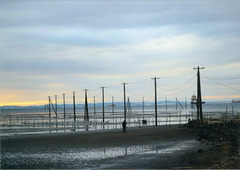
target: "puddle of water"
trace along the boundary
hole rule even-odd
[[[175,145],[167,148],[161,149],[152,150],[142,153],[143,154],[156,154],[154,153],[159,154],[171,154],[177,151],[185,150],[190,148],[194,146],[194,143],[197,141],[192,140],[190,141],[186,141],[178,143]]]
[[[12,167],[18,167],[22,164],[29,166],[25,168],[29,168],[33,167],[38,168],[37,165],[42,168],[49,168],[50,165],[55,165],[57,169],[61,167],[58,166],[63,166],[63,168],[97,168],[100,161],[107,159],[112,159],[131,155],[135,155],[140,154],[138,155],[151,154],[161,154],[165,155],[167,154],[171,154],[177,151],[184,150],[193,147],[195,141],[191,140],[191,141],[172,142],[159,144],[149,145],[138,145],[126,147],[122,147],[92,148],[86,149],[88,148],[80,148],[68,149],[64,148],[60,150],[56,151],[51,151],[41,150],[31,153],[31,151],[27,151],[15,153],[8,152],[2,154],[2,163],[7,167],[5,168]],[[108,167],[112,167],[109,164]]]

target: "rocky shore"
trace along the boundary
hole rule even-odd
[[[198,140],[202,143],[206,143],[207,145],[211,145],[215,146],[215,151],[211,153],[211,149],[207,152],[204,151],[200,149],[199,148],[198,153],[202,153],[201,154],[205,152],[205,157],[211,158],[216,157],[222,157],[222,158],[218,160],[212,161],[213,164],[205,168],[222,169],[240,169],[240,122],[238,121],[232,121],[226,122],[222,121],[214,122],[207,121],[201,125],[198,126],[196,121],[191,121],[186,125],[189,130],[192,131],[198,135]],[[199,166],[198,168],[204,168],[200,166]]]

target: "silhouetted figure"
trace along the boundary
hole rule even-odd
[[[147,124],[147,120],[142,120],[142,124],[145,125]]]
[[[122,123],[123,131],[123,133],[126,133],[126,124],[127,124],[125,119]]]

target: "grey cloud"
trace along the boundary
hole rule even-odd
[[[108,60],[103,58],[95,60],[93,56],[90,60],[87,55],[85,59],[73,59],[69,58],[61,59],[48,58],[44,57],[38,58],[39,57],[15,58],[14,59],[8,58],[2,58],[0,64],[0,72],[21,73],[24,75],[55,75],[80,74],[85,75],[83,74],[95,75],[104,74],[109,75],[116,74],[114,75],[121,74],[127,74],[131,69],[133,74],[135,66],[131,63],[127,63],[123,61]],[[119,63],[124,64],[126,65],[119,65]]]
[[[2,1],[0,7],[0,25],[1,31],[6,37],[1,41],[9,41],[9,39],[16,42],[25,43],[42,43],[87,46],[107,46],[130,43],[137,41],[143,41],[151,36],[143,32],[155,32],[150,29],[153,28],[171,27],[175,30],[163,31],[160,29],[157,33],[152,35],[154,37],[163,36],[176,33],[179,34],[190,33],[196,33],[202,36],[209,36],[226,34],[232,36],[239,36],[239,10],[240,4],[237,0],[228,2],[222,1],[218,3],[211,1],[206,1],[202,2],[196,1],[184,1],[178,2],[172,1],[168,2],[164,1],[118,1],[114,2],[110,1],[100,1],[102,2],[92,1],[57,1]],[[144,31],[135,31],[141,29]],[[130,34],[125,30],[129,30]]]
[[[209,1],[205,2],[188,2],[184,1],[180,2],[151,1],[145,2],[147,1],[120,1],[116,2],[106,1],[99,2],[93,1],[88,2],[84,1],[73,1],[69,2],[63,1],[58,2],[52,1],[24,1],[21,3],[14,3],[15,1],[6,7],[2,7],[2,12],[6,16],[1,19],[5,19],[2,25],[10,25],[14,26],[19,25],[50,25],[55,26],[64,25],[84,27],[88,27],[97,29],[106,28],[121,28],[138,27],[159,26],[166,25],[189,24],[201,22],[207,22],[232,20],[235,21],[240,18],[237,14],[239,7],[239,2],[236,1],[217,3]],[[10,10],[13,6],[15,10]]]

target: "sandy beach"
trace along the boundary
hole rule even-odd
[[[127,133],[124,133],[120,130],[113,130],[82,132],[77,132],[40,135],[30,135],[6,137],[1,139],[1,157],[2,155],[1,166],[2,169],[25,169],[23,168],[34,169],[38,168],[47,169],[81,169],[85,168],[96,169],[112,168],[117,169],[150,169],[173,168],[208,168],[220,163],[227,155],[227,151],[223,152],[220,146],[214,145],[205,141],[197,141],[197,134],[185,127],[175,126],[163,126],[153,127],[135,128],[127,129]]]

